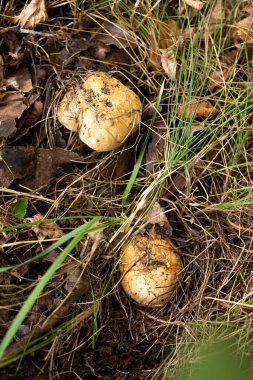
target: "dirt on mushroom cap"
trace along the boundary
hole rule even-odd
[[[69,129],[73,131],[78,131],[80,139],[91,148],[97,151],[107,151],[115,149],[121,145],[128,136],[136,131],[140,124],[142,108],[141,101],[135,93],[117,79],[106,73],[102,72],[95,72],[86,78],[81,88],[74,94],[73,90],[66,94],[59,106],[58,111],[58,120]]]
[[[152,229],[150,236],[137,235],[134,240],[125,244],[122,249],[122,256],[121,263],[119,268],[122,275],[122,285],[127,294],[140,304],[144,306],[155,307],[161,307],[171,298],[178,282],[178,275],[182,268],[182,262],[171,240],[165,235]]]

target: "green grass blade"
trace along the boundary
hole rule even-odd
[[[4,233],[27,227],[28,227],[45,223],[49,223],[54,222],[66,220],[80,219],[84,219],[89,218],[94,216],[92,215],[79,215],[77,216],[59,217],[56,218],[44,219],[38,221],[23,223],[17,224],[17,225],[4,228],[0,229],[0,233]]]
[[[14,337],[20,325],[21,325],[42,291],[48,282],[52,277],[58,268],[68,255],[76,246],[85,234],[89,232],[92,226],[100,220],[100,217],[94,217],[91,221],[80,227],[78,233],[62,252],[59,255],[46,272],[42,277],[29,296],[12,322],[11,326],[6,333],[0,345],[0,359],[2,358],[4,353],[6,349],[9,345]]]
[[[74,236],[82,230],[83,226],[83,224],[67,234],[63,236],[58,240],[52,244],[47,248],[33,257],[19,264],[14,265],[12,266],[4,267],[0,268],[0,274],[9,270],[16,269],[22,266],[30,263],[35,261],[48,254],[65,243]],[[105,223],[98,225],[100,226],[95,226],[90,229],[89,232],[93,232],[99,230],[99,229],[109,227],[111,224],[111,222],[107,222]]]
[[[164,80],[161,86],[161,87],[154,110],[151,121],[150,129],[148,131],[141,150],[134,166],[134,168],[129,180],[124,191],[122,199],[122,207],[124,207],[135,182],[137,176],[146,150],[151,133],[151,131],[155,121],[157,113],[157,109],[159,109],[159,106],[161,101],[164,88],[165,80]]]

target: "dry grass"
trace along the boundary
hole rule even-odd
[[[47,104],[43,119],[45,130],[44,147],[55,148],[57,130],[67,142],[66,148],[85,156],[85,163],[75,165],[73,172],[65,173],[53,180],[49,186],[35,192],[22,188],[29,200],[29,214],[40,213],[49,218],[77,217],[84,214],[83,221],[92,215],[115,218],[115,223],[104,230],[104,237],[96,249],[91,237],[82,239],[48,284],[30,313],[25,324],[35,329],[42,326],[60,310],[60,317],[54,325],[34,335],[30,332],[28,339],[39,338],[30,351],[41,347],[36,360],[31,356],[23,359],[32,369],[30,376],[40,379],[96,378],[125,379],[137,378],[150,379],[181,379],[179,371],[200,356],[199,346],[217,336],[234,337],[244,343],[239,346],[249,355],[252,341],[252,301],[253,297],[252,254],[253,195],[252,158],[252,82],[251,48],[244,46],[237,50],[234,65],[228,78],[223,78],[223,85],[212,92],[206,88],[212,72],[223,65],[223,60],[233,48],[231,31],[240,11],[238,7],[230,9],[225,22],[211,35],[208,29],[213,2],[209,2],[202,14],[193,18],[188,15],[175,15],[176,1],[141,2],[131,3],[105,1],[96,5],[90,1],[48,1],[48,7],[52,19],[40,27],[53,41],[53,53],[68,46],[75,35],[95,34],[104,21],[115,19],[122,23],[136,39],[137,49],[125,48],[121,50],[131,59],[128,64],[118,65],[113,62],[83,55],[64,68],[52,62],[52,57],[47,49],[48,39],[38,34],[29,42],[33,58],[47,69],[47,81],[41,96]],[[142,98],[144,105],[143,123],[136,141],[132,139],[116,152],[104,153],[91,152],[81,144],[74,135],[63,129],[56,119],[57,106],[64,92],[89,72],[97,69],[105,69],[130,85]],[[163,207],[173,229],[172,238],[182,254],[184,266],[178,291],[172,302],[160,309],[144,309],[133,303],[122,291],[117,266],[120,248],[127,238],[145,228],[145,216],[157,199]],[[163,72],[151,72],[148,66],[150,31],[158,31],[162,21],[174,17],[187,35],[178,49],[178,83],[167,80]],[[1,275],[2,310],[1,333],[6,330],[10,318],[14,316],[50,263],[42,260]],[[49,243],[37,240],[29,228],[3,233],[1,262],[3,266],[14,265],[30,258]],[[219,116],[202,121],[177,117],[178,105],[183,98],[188,99],[193,96],[199,99],[210,99],[221,108]],[[151,172],[147,172],[148,155],[143,161],[126,203],[122,207],[122,197],[148,129],[152,138],[159,136],[162,148],[153,159]],[[1,228],[21,223],[11,214],[10,205],[19,194],[5,189],[1,195]],[[81,224],[78,219],[58,221],[65,233]],[[66,287],[68,277],[77,270],[76,286]],[[13,16],[21,3],[9,8],[7,15]],[[18,367],[15,362],[6,369],[18,374]],[[20,376],[26,376],[26,368],[20,361]],[[67,22],[60,13],[61,9],[71,16]],[[180,174],[184,178],[182,187],[178,181]],[[2,26],[9,22],[2,17]],[[46,337],[50,343],[44,349]],[[79,276],[84,285],[80,289]],[[159,106],[155,107],[159,93]],[[196,30],[190,34],[190,26]],[[78,298],[80,290],[84,296]]]

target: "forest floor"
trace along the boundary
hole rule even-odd
[[[253,6],[251,1],[145,0],[140,1],[42,0],[0,2],[0,148],[0,310],[0,379],[53,380],[103,379],[226,380],[252,379],[253,307],[253,165]],[[65,128],[57,119],[57,109],[66,92],[78,90],[87,76],[98,71],[108,73],[132,90],[140,98],[143,109],[139,129],[114,150],[100,153],[91,149],[79,139],[78,134]],[[175,244],[183,264],[174,294],[163,306],[154,308],[140,305],[125,293],[119,268],[122,246],[137,235],[148,236],[155,227]]]

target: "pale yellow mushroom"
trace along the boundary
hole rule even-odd
[[[121,252],[121,261],[119,267],[120,272],[122,276],[122,285],[127,294],[139,304],[143,306],[152,307],[160,307],[167,303],[171,298],[178,283],[178,276],[182,268],[182,262],[177,252],[175,247],[169,238],[162,233],[152,230],[150,234],[146,235],[139,234],[132,240],[124,245]]]
[[[58,119],[64,126],[72,131],[78,132],[80,139],[91,148],[97,151],[108,151],[118,148],[127,138],[131,134],[137,131],[141,121],[142,105],[138,96],[131,90],[115,78],[108,74],[103,72],[95,72],[88,76],[84,81],[81,88],[76,91],[72,90],[66,93],[59,105],[57,113]]]

